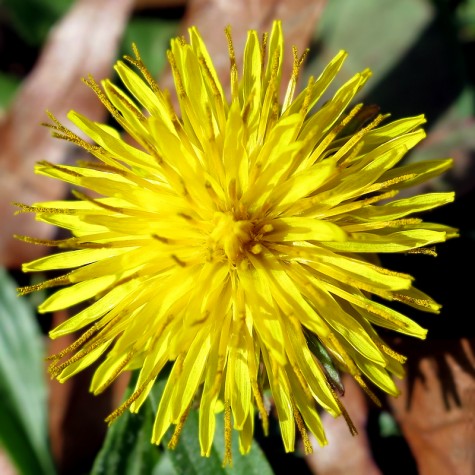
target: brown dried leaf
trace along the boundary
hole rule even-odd
[[[328,445],[320,447],[312,435],[312,440],[315,451],[305,458],[313,473],[320,475],[341,475],[350,473],[354,475],[381,475],[381,471],[374,461],[366,428],[368,422],[369,412],[368,399],[360,387],[350,375],[344,375],[345,394],[341,399],[348,413],[358,432],[355,436],[351,434],[344,417],[334,418],[329,413],[323,413],[321,417],[328,441]]]
[[[286,42],[286,50],[284,60],[284,78],[289,78],[292,69],[293,61],[291,46],[296,46],[300,54],[308,47],[316,28],[317,22],[321,15],[326,4],[326,0],[315,0],[311,2],[304,0],[245,0],[241,1],[229,0],[189,0],[181,30],[184,35],[191,25],[198,28],[206,44],[218,74],[224,85],[229,84],[229,64],[228,47],[224,31],[227,25],[231,26],[234,47],[238,65],[242,65],[243,52],[248,30],[255,29],[259,32],[270,32],[273,20],[281,19]],[[169,90],[173,89],[170,71],[168,69],[160,83]]]
[[[423,344],[424,354],[420,352],[421,345],[416,348],[407,345],[408,365],[408,375],[403,381],[395,380],[401,391],[401,397],[387,399],[416,460],[419,475],[473,474],[475,467],[475,425],[474,421],[475,407],[475,338],[453,339],[428,340]]]
[[[10,268],[19,266],[21,262],[38,257],[45,252],[44,248],[23,243],[14,239],[13,234],[29,235],[41,238],[52,238],[53,228],[36,221],[31,216],[24,214],[15,217],[12,202],[21,202],[29,204],[39,201],[59,199],[65,194],[65,184],[34,175],[33,168],[36,161],[45,160],[60,164],[66,161],[71,152],[71,144],[51,138],[49,132],[38,125],[48,119],[44,111],[51,110],[60,120],[64,120],[68,111],[72,108],[94,120],[102,120],[106,112],[92,92],[79,80],[90,73],[98,80],[110,75],[112,65],[116,58],[119,40],[134,4],[133,0],[78,0],[67,14],[52,30],[38,61],[30,75],[25,79],[19,92],[0,124],[0,218],[2,225],[2,234],[0,240],[0,264]]]
[[[135,0],[135,9],[138,10],[147,9],[176,7],[180,7],[186,4],[186,0]]]
[[[1,449],[0,450],[0,474],[5,475],[19,475],[17,470],[10,458],[8,454]]]

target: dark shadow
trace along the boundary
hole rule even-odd
[[[439,315],[425,313],[406,306],[391,303],[391,307],[406,315],[428,330],[427,341],[421,341],[405,336],[398,337],[395,349],[408,357],[406,365],[409,392],[408,409],[410,409],[410,397],[416,380],[425,381],[418,365],[421,359],[430,358],[439,377],[441,394],[446,409],[461,405],[461,400],[452,371],[447,360],[448,354],[464,372],[475,378],[475,368],[467,353],[467,347],[461,346],[461,339],[465,339],[469,345],[469,351],[474,351],[475,331],[472,319],[473,311],[468,305],[470,296],[474,294],[473,277],[470,272],[475,266],[475,216],[473,212],[475,203],[475,191],[462,196],[454,202],[424,215],[424,221],[443,223],[458,228],[461,236],[436,246],[437,257],[418,255],[381,255],[383,266],[390,269],[407,273],[415,277],[415,286],[435,299],[442,307]],[[394,341],[394,334],[383,332],[388,341]]]
[[[455,41],[456,33],[451,26],[450,19],[444,15],[444,10],[440,9],[432,21],[421,33],[419,38],[413,42],[412,46],[407,52],[376,86],[364,97],[364,102],[384,105],[384,110],[389,111],[394,119],[425,113],[428,120],[428,127],[432,126],[448,107],[452,105],[464,87],[466,73],[459,45]]]
[[[418,475],[417,465],[409,445],[405,439],[401,434],[397,434],[385,436],[381,436],[380,419],[381,411],[369,403],[370,408],[367,427],[368,438],[374,460],[384,475],[398,475],[402,473],[405,475]]]

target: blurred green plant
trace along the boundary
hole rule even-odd
[[[35,311],[27,299],[19,300],[16,294],[16,283],[4,269],[0,269],[0,444],[9,454],[21,475],[54,475],[55,469],[48,443],[47,428],[46,387],[44,375],[44,347],[41,332],[37,323]]]
[[[2,0],[9,14],[10,21],[17,32],[26,42],[32,46],[37,46],[43,44],[52,26],[69,8],[73,4],[74,0]]]
[[[218,416],[216,420],[217,429],[210,457],[206,458],[201,457],[198,435],[198,409],[191,409],[176,448],[172,450],[150,444],[153,422],[157,408],[169,374],[163,374],[156,382],[148,401],[138,414],[125,413],[111,425],[102,448],[97,457],[90,475],[247,475],[272,475],[273,471],[260,447],[254,440],[249,455],[242,455],[239,450],[238,437],[233,437],[233,467],[222,467],[224,457],[224,420]],[[124,399],[132,394],[137,375],[133,375]],[[173,430],[170,430],[167,439],[171,438]]]

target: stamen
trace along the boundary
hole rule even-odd
[[[72,190],[72,194],[77,198],[84,201],[87,201],[103,209],[114,212],[114,213],[125,214],[125,209],[108,205],[84,193],[77,190]]]
[[[412,304],[417,306],[421,306],[425,308],[433,308],[433,305],[431,301],[426,299],[414,298],[407,295],[399,294],[393,294],[393,299],[400,302],[408,304]]]
[[[126,170],[115,167],[109,164],[106,164],[102,162],[85,160],[79,160],[76,162],[80,168],[86,168],[99,171],[103,171],[108,172],[119,175],[125,178],[138,180],[136,179],[138,178]]]
[[[294,418],[303,442],[305,454],[307,455],[313,453],[313,448],[308,436],[308,432],[302,417],[294,402],[292,402]]]
[[[275,80],[278,76],[279,72],[280,56],[280,52],[277,48],[274,52],[272,59],[271,71],[270,80],[271,82]]]
[[[162,92],[162,96],[167,112],[175,127],[177,127],[177,124],[180,124],[180,120],[175,111],[170,92],[168,89]]]
[[[66,361],[63,363],[58,365],[58,359],[54,362],[48,367],[48,371],[52,378],[57,378],[60,373],[66,368],[72,364],[80,360],[89,354],[103,344],[107,339],[103,337],[92,343],[86,348],[82,349]]]
[[[233,99],[237,99],[239,94],[238,73],[235,52],[232,39],[231,32],[231,27],[229,24],[225,29],[225,34],[227,39],[228,47],[228,51],[230,62],[231,84],[231,93]]]
[[[185,213],[180,212],[178,213],[177,214],[177,215],[188,221],[194,221],[194,218],[191,216]]]
[[[232,466],[232,430],[231,411],[230,402],[225,400],[224,421],[224,431],[225,453],[223,463],[223,467],[228,466]]]
[[[405,226],[409,225],[420,224],[423,220],[419,218],[405,218],[401,219],[397,219],[390,221],[389,222],[389,226],[392,227],[398,227]]]
[[[135,57],[135,59],[127,55],[123,56],[127,61],[137,67],[152,90],[154,92],[157,94],[160,94],[160,90],[158,85],[154,78],[143,62],[138,49],[135,43],[132,43],[132,47]]]
[[[264,75],[265,65],[265,61],[264,61],[266,53],[268,40],[268,33],[266,32],[262,34],[261,45],[261,77],[265,76]]]
[[[24,213],[31,212],[39,214],[39,213],[52,214],[60,214],[73,215],[77,214],[77,209],[61,208],[57,208],[43,207],[39,205],[35,205],[31,206],[21,203],[13,202],[12,204],[22,209],[15,211],[15,215]]]
[[[313,163],[322,158],[324,152],[327,148],[334,140],[336,137],[344,128],[358,113],[364,105],[360,103],[354,107],[338,124],[331,129],[322,141],[309,157],[309,164]]]
[[[128,364],[132,360],[133,356],[137,353],[137,349],[133,349],[129,351],[122,361],[107,380],[99,387],[94,391],[94,394],[99,394],[103,392],[106,388],[110,386],[115,379],[121,374],[123,370]]]
[[[204,56],[203,55],[199,55],[198,60],[200,64],[203,69],[205,77],[206,78],[211,89],[212,93],[214,97],[221,101],[222,99],[221,92],[217,85],[215,80],[211,72],[211,70]]]
[[[381,401],[379,399],[375,394],[374,392],[370,390],[370,389],[363,380],[360,374],[353,374],[353,377],[368,396],[378,407],[382,407]]]
[[[393,178],[380,183],[376,183],[372,185],[367,187],[365,191],[365,194],[375,192],[373,191],[378,191],[400,183],[404,181],[410,180],[416,176],[416,174],[405,174],[407,175],[402,175],[398,177]]]
[[[177,94],[180,99],[184,99],[186,96],[186,91],[184,87],[183,82],[176,61],[175,57],[172,51],[168,49],[167,55],[172,71],[175,83],[175,86]]]
[[[139,388],[134,391],[132,395],[104,420],[110,425],[114,420],[122,415],[140,396],[146,389],[149,384],[156,379],[158,375],[163,367],[163,364],[158,364],[150,374],[140,386]],[[166,327],[170,324],[173,319],[173,315],[170,315],[164,323],[161,328],[157,329],[152,346],[153,347],[159,339]],[[182,363],[183,359],[182,355],[176,359],[175,365],[176,364]]]
[[[80,347],[96,333],[98,332],[103,325],[96,323],[91,328],[86,331],[78,338],[74,342],[64,349],[57,353],[47,357],[46,360],[52,360],[56,362],[64,357],[65,355],[74,351]],[[52,363],[53,367],[56,363]]]
[[[71,245],[59,246],[62,247],[67,247],[83,249],[100,249],[116,247],[120,247],[122,243],[118,242],[117,243],[109,242],[102,242],[104,243],[96,242],[86,242],[88,241],[80,242],[77,238],[73,238],[64,242],[71,241]]]
[[[175,449],[179,441],[179,438],[183,429],[185,423],[189,413],[192,406],[192,402],[186,409],[180,418],[179,422],[178,423],[175,428],[174,432],[168,444],[168,448],[173,450],[174,449]]]
[[[122,122],[122,116],[118,110],[114,106],[110,101],[96,82],[92,75],[89,75],[87,79],[83,78],[82,80],[87,86],[91,88],[101,102],[115,119],[120,123]]]
[[[309,389],[308,384],[302,372],[298,366],[293,362],[291,360],[291,365],[292,369],[300,384],[300,386],[299,390],[302,390],[305,395],[307,399],[311,400],[313,397]]]
[[[316,84],[315,80],[313,76],[311,76],[308,81],[306,89],[305,88],[306,93],[301,107],[300,112],[304,117],[307,115],[315,84]]]
[[[70,239],[54,240],[43,239],[35,238],[27,236],[14,234],[14,238],[31,244],[47,246],[48,247],[56,247],[65,248],[76,247],[75,243],[78,241],[74,238]]]
[[[257,243],[252,246],[250,250],[254,255],[257,255],[261,253],[263,249],[263,246],[261,244]]]
[[[328,338],[335,349],[337,354],[341,357],[348,368],[348,372],[353,375],[359,373],[359,370],[355,364],[353,360],[348,354],[334,333],[331,331],[328,335]]]
[[[322,212],[322,216],[325,217],[336,216],[340,214],[344,214],[370,205],[378,202],[384,200],[392,198],[398,194],[398,190],[392,190],[385,193],[356,201],[352,202],[329,209]],[[308,198],[307,202],[308,202],[307,206],[301,209],[308,209],[315,205],[319,205],[319,196]]]
[[[256,380],[252,378],[251,381],[251,389],[257,406],[262,423],[263,432],[265,436],[268,436],[269,428],[269,422],[267,410],[266,410],[263,399]]]
[[[37,166],[41,166],[55,169],[60,171],[76,178],[81,178],[85,175],[83,175],[74,170],[64,167],[66,166],[57,165],[47,161],[44,160],[42,161],[37,162]]]
[[[381,350],[386,354],[396,360],[402,364],[407,360],[407,357],[398,353],[383,343],[375,341],[375,342],[380,350]]]
[[[428,248],[423,248],[411,249],[407,251],[406,250],[406,254],[417,254],[430,255],[434,257],[437,257],[437,255],[435,247],[432,247]]]
[[[342,416],[343,416],[351,434],[353,436],[357,435],[358,433],[357,429],[348,413],[345,408],[336,394],[337,393],[334,393],[334,397],[337,404],[341,412]],[[332,388],[329,385],[330,389]]]
[[[219,198],[211,183],[208,181],[206,181],[205,184],[205,188],[208,193],[212,199],[215,203],[219,203]]]
[[[152,378],[148,378],[130,397],[115,410],[105,418],[105,422],[111,425],[113,421],[119,417],[131,406],[133,402],[135,402],[144,391],[147,385],[151,382]]]
[[[296,87],[298,80],[301,67],[305,59],[309,52],[309,48],[306,49],[303,54],[299,58],[297,49],[294,45],[292,48],[294,60],[293,61],[293,66],[292,73],[285,96],[282,107],[282,113],[290,106],[294,97]]]
[[[44,282],[28,286],[21,287],[17,289],[18,295],[21,296],[27,295],[27,294],[38,291],[53,287],[67,285],[71,283],[69,279],[69,274],[67,274],[62,276],[45,281]]]
[[[151,234],[151,236],[152,238],[161,242],[165,244],[169,244],[169,239],[164,237],[162,237],[156,234]]]
[[[185,262],[178,258],[175,254],[171,254],[170,256],[179,266],[183,268],[187,266],[186,262]]]
[[[57,131],[52,133],[53,137],[68,141],[82,148],[88,152],[94,155],[100,155],[106,153],[104,149],[97,145],[93,145],[87,142],[62,125],[54,115],[50,112],[46,111],[47,114],[54,123],[55,124],[44,123],[40,124],[51,129]]]
[[[388,115],[379,114],[371,123],[351,136],[351,137],[336,153],[334,157],[340,159],[356,144],[370,131],[378,126],[382,121],[388,117]],[[348,165],[347,159],[340,164],[344,167]]]
[[[122,415],[141,395],[145,390],[150,383],[155,380],[159,372],[154,370],[150,375],[140,386],[137,390],[135,390],[131,396],[115,410],[108,416],[107,416],[104,421],[110,425],[114,420]]]
[[[416,218],[407,218],[403,219],[398,219],[386,221],[381,221],[369,222],[358,224],[341,225],[343,230],[348,233],[353,233],[368,230],[388,228],[399,229],[406,226],[411,225],[422,223],[422,219]]]
[[[146,120],[145,116],[141,113],[127,97],[121,93],[116,89],[112,87],[108,88],[108,90],[110,93],[117,97],[118,100],[122,103],[124,107],[136,117],[139,122],[145,122]]]

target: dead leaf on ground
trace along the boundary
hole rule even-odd
[[[118,44],[134,3],[133,0],[79,0],[51,32],[40,57],[32,72],[24,81],[16,97],[0,124],[0,221],[3,225],[0,240],[0,264],[10,268],[18,267],[22,262],[36,258],[45,253],[45,247],[26,244],[14,239],[12,234],[21,234],[44,238],[53,238],[54,228],[34,220],[30,214],[12,216],[16,209],[11,203],[18,202],[29,204],[39,201],[61,199],[66,189],[63,183],[33,174],[35,161],[46,160],[56,163],[66,163],[70,154],[76,153],[76,149],[69,143],[51,138],[50,133],[39,124],[48,120],[45,110],[51,110],[61,121],[65,121],[67,113],[71,108],[85,114],[92,120],[102,120],[107,112],[91,91],[81,82],[81,78],[90,73],[98,80],[110,75],[117,54]]]
[[[261,33],[270,31],[274,20],[281,19],[285,38],[284,67],[283,78],[290,78],[293,63],[292,46],[296,46],[300,55],[308,47],[315,32],[317,23],[326,5],[326,0],[315,0],[311,2],[304,0],[245,0],[241,1],[229,0],[189,0],[181,27],[181,31],[185,35],[188,27],[193,25],[198,28],[205,42],[218,74],[226,90],[229,83],[229,60],[227,40],[224,31],[227,26],[231,27],[233,42],[238,66],[242,67],[242,58],[248,30],[254,29]],[[169,68],[160,81],[160,85],[170,90],[174,89],[171,75]]]

